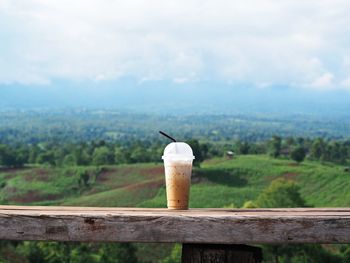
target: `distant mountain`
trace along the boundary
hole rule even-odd
[[[274,114],[279,115],[300,113],[305,114],[335,116],[348,116],[350,111],[350,92],[342,91],[319,91],[300,89],[294,89],[282,87],[264,88],[260,89],[209,81],[183,84],[177,84],[165,81],[151,81],[140,83],[130,79],[123,79],[118,81],[102,82],[76,82],[56,81],[46,86],[4,85],[0,86],[0,108],[58,108],[71,107],[104,108],[123,109],[136,112],[188,114],[205,113],[228,113],[233,114],[250,113]]]

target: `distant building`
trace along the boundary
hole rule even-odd
[[[226,154],[227,159],[233,159],[235,154],[234,153],[233,151],[227,151]]]

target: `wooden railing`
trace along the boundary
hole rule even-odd
[[[57,206],[53,207],[31,206],[0,206],[0,239],[11,240],[81,241],[86,242],[160,242],[185,243],[183,250],[183,262],[197,262],[201,258],[218,257],[224,252],[226,260],[231,256],[236,260],[243,259],[235,262],[260,262],[261,256],[259,249],[246,246],[232,246],[232,244],[279,244],[302,243],[350,243],[350,208],[318,208],[272,209],[193,209],[181,211],[174,211],[166,209],[126,208],[78,207],[65,207]]]

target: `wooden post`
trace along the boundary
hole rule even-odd
[[[182,263],[258,263],[262,262],[262,253],[261,248],[244,245],[232,245],[210,244],[183,244],[182,255]]]

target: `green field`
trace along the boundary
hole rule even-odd
[[[114,206],[165,207],[166,205],[163,169],[162,164],[135,164],[133,165],[105,166],[99,169],[92,167],[83,168],[79,167],[60,168],[40,167],[29,167],[21,169],[0,169],[0,199],[2,204],[57,205],[106,206]],[[200,168],[194,168],[190,207],[216,207],[231,206],[240,207],[248,200],[254,200],[275,178],[283,178],[294,181],[299,185],[301,194],[308,206],[323,207],[350,206],[350,172],[345,172],[343,166],[307,161],[299,165],[289,160],[274,159],[263,155],[246,155],[230,160],[222,158],[213,159],[203,163]],[[85,169],[89,174],[88,185],[81,185],[75,171],[80,169]]]
[[[194,174],[198,181],[192,185],[190,207],[196,208],[203,207],[220,207],[227,206],[232,204],[236,207],[241,207],[246,200],[255,200],[262,190],[266,188],[273,179],[282,178],[296,182],[300,188],[301,196],[305,199],[308,206],[323,207],[350,206],[350,173],[344,171],[344,167],[337,165],[325,165],[318,162],[313,162],[307,161],[299,165],[289,160],[276,160],[266,156],[249,155],[241,156],[233,160],[215,159],[205,162],[200,169],[195,169]],[[165,190],[164,186],[153,199],[147,200],[140,204],[140,206],[147,207],[163,207],[165,203]]]

